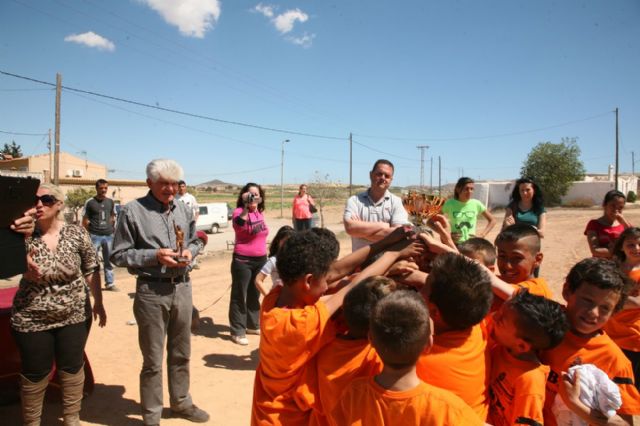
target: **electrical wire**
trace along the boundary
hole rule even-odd
[[[13,135],[22,136],[36,136],[40,137],[41,136],[45,136],[49,134],[47,133],[32,133],[16,132],[6,131],[0,130],[0,133]]]

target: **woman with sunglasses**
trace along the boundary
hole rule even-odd
[[[12,333],[19,349],[22,363],[21,392],[23,419],[25,425],[39,425],[44,395],[49,382],[49,376],[54,360],[61,383],[63,404],[63,420],[65,425],[78,425],[84,382],[84,350],[92,318],[98,319],[102,328],[106,323],[106,315],[102,302],[99,266],[89,235],[85,229],[77,225],[68,225],[62,220],[63,194],[55,185],[42,184],[37,191],[35,214],[35,231],[26,239],[28,269],[21,279],[13,304],[11,320]],[[93,310],[90,304],[87,288],[87,282],[94,298]]]
[[[486,208],[483,203],[476,199],[472,198],[475,187],[475,181],[468,177],[463,177],[458,180],[454,189],[454,198],[446,201],[442,209],[442,213],[446,215],[451,225],[452,232],[451,233],[453,240],[458,244],[463,242],[474,236],[484,238],[491,230],[495,226],[496,220]],[[477,218],[481,213],[488,222],[483,231],[476,235],[476,228]]]

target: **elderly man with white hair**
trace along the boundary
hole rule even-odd
[[[196,256],[201,247],[197,242],[193,211],[183,203],[175,201],[179,180],[183,179],[183,169],[174,160],[156,159],[147,164],[147,184],[150,189],[147,195],[125,205],[119,217],[114,239],[111,260],[115,265],[128,268],[129,272],[137,276],[136,291],[133,310],[138,326],[139,345],[143,356],[143,365],[140,374],[140,392],[144,425],[159,425],[163,407],[162,363],[165,337],[167,341],[167,358],[170,405],[173,415],[194,422],[203,423],[209,420],[209,415],[194,405],[189,393],[190,377],[189,373],[192,303],[192,291],[188,268],[190,260]],[[182,252],[177,252],[178,242],[183,238],[184,243]]]

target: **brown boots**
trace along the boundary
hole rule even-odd
[[[39,426],[41,421],[41,417],[44,397],[49,381],[48,375],[37,383],[32,382],[22,375],[20,376],[21,386],[21,392],[22,412],[24,424],[26,426]]]
[[[85,379],[84,366],[76,373],[72,374],[62,371],[57,371],[61,382],[63,405],[63,426],[80,426],[80,415],[79,417],[83,395],[84,381]]]

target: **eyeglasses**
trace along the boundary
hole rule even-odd
[[[457,219],[462,217],[463,218],[471,219],[475,217],[476,217],[476,213],[472,211],[454,211],[453,214],[454,218]]]
[[[38,201],[42,202],[43,205],[49,207],[53,205],[58,201],[54,196],[49,194],[45,194],[45,195],[35,197],[35,204],[39,203],[38,202]]]

